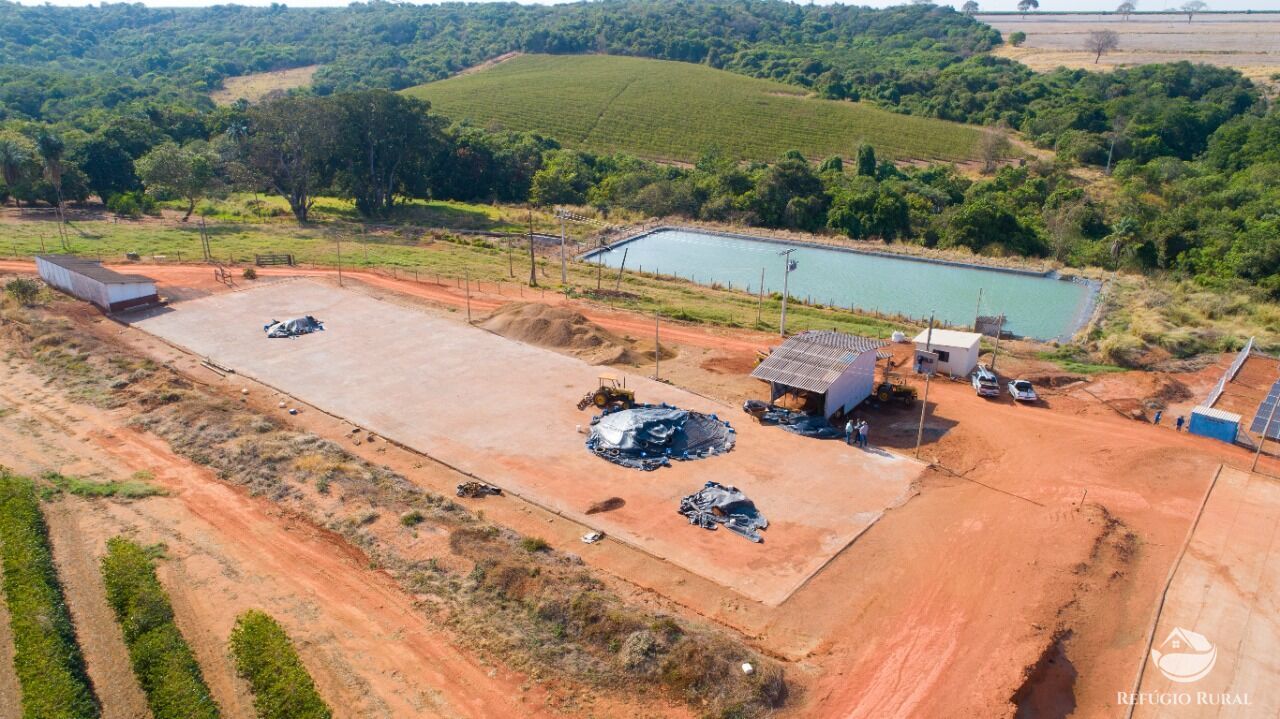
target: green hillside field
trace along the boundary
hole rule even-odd
[[[872,144],[880,155],[894,159],[960,161],[974,158],[980,130],[954,123],[893,113],[865,104],[812,98],[791,86],[688,63],[603,55],[521,55],[484,69],[404,90],[407,94],[429,100],[436,110],[455,120],[468,120],[480,126],[537,131],[573,148],[599,152],[626,152],[655,160],[691,162],[711,146],[739,159],[769,161],[794,148],[813,160],[836,154],[848,157],[862,141]]]

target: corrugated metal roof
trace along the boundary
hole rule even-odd
[[[875,351],[886,345],[883,341],[831,331],[808,331],[790,338],[775,350],[753,370],[752,376],[759,379],[813,392],[825,392],[862,353]]]
[[[1231,423],[1239,424],[1242,419],[1240,415],[1209,407],[1201,406],[1193,408],[1192,413]]]
[[[142,275],[134,274],[122,274],[104,267],[99,262],[69,255],[38,255],[37,258],[67,270],[106,284],[154,283],[153,279]]]

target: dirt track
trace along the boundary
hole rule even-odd
[[[384,573],[369,570],[364,556],[330,533],[283,515],[266,500],[254,499],[220,481],[206,469],[174,455],[161,440],[120,426],[115,416],[59,400],[30,375],[7,368],[0,403],[17,410],[0,421],[4,461],[20,471],[56,470],[83,472],[92,468],[108,476],[125,477],[138,470],[149,471],[170,496],[131,502],[68,500],[67,512],[54,511],[58,554],[78,552],[88,557],[101,557],[107,537],[126,532],[144,543],[164,542],[167,548],[160,576],[171,593],[179,622],[195,651],[216,698],[229,716],[252,716],[250,699],[227,659],[226,642],[236,614],[249,608],[265,608],[277,617],[298,643],[301,656],[339,716],[380,717],[424,716],[471,717],[555,715],[541,706],[539,690],[523,691],[520,676],[485,666],[455,647]],[[72,602],[94,590],[96,561],[60,562]],[[99,691],[109,716],[137,716],[128,691]],[[93,638],[84,643],[89,661],[109,656],[110,648],[99,652],[95,646],[113,644],[109,639]],[[91,667],[94,683],[109,683],[118,664]],[[117,630],[112,623],[77,627],[82,635]],[[76,611],[77,622],[90,614]]]
[[[680,603],[683,609],[738,628],[767,650],[793,662],[792,675],[808,684],[796,716],[1010,716],[1010,699],[1059,628],[1073,631],[1064,648],[1079,674],[1068,698],[1081,716],[1123,716],[1114,692],[1128,690],[1145,649],[1145,632],[1172,562],[1218,463],[1248,467],[1249,455],[1240,449],[1126,419],[1085,391],[1045,391],[1046,402],[1034,407],[977,399],[966,384],[934,382],[924,456],[940,466],[922,480],[919,497],[891,512],[776,611],[614,546],[584,557],[589,563]],[[749,365],[750,355],[768,336],[682,327],[681,343],[714,353],[721,372]],[[574,542],[579,528],[513,502],[485,504],[487,516],[523,531],[533,527],[553,542]],[[872,442],[903,453],[912,451],[917,414],[892,409],[871,414]],[[455,309],[466,301],[460,291],[370,275],[361,279],[382,292],[400,291]],[[143,270],[189,291],[213,292],[207,269],[163,267]],[[650,320],[579,305],[580,310],[613,332],[643,335]],[[1098,384],[1098,397],[1141,397],[1148,392],[1146,375],[1134,375],[1132,388],[1122,374]],[[307,589],[295,565],[280,565],[268,573],[280,588],[275,602]],[[224,510],[234,517],[247,510],[214,504],[206,513],[167,514],[167,522],[219,524]],[[413,466],[413,457],[366,446],[351,450],[396,468]],[[308,412],[298,423],[322,434],[340,436],[341,423]],[[125,332],[120,338],[163,359],[173,350]],[[446,487],[450,475],[427,467],[412,474],[414,480]],[[370,683],[371,692],[405,701],[394,680]],[[473,294],[473,310],[514,298]],[[183,501],[181,494],[124,506],[128,508]],[[288,523],[264,510],[254,516],[259,524]],[[702,382],[712,370],[685,372],[689,382]],[[360,567],[336,564],[332,572],[366,574]],[[217,553],[219,542],[236,540],[212,535],[208,551]],[[273,542],[275,530],[248,526]],[[1277,473],[1276,462],[1264,457],[1263,469]],[[495,680],[473,674],[481,685]]]

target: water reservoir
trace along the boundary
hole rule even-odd
[[[1006,331],[1037,339],[1067,339],[1086,322],[1097,287],[1091,282],[1061,280],[1055,277],[830,248],[770,239],[673,229],[660,229],[614,245],[588,258],[616,268],[622,263],[625,248],[627,268],[688,278],[702,284],[718,283],[757,292],[763,268],[766,292],[782,292],[784,260],[779,253],[790,248],[797,266],[789,278],[789,295],[819,303],[921,317],[936,311],[937,319],[959,325],[972,325],[981,288],[983,315],[1006,314]]]

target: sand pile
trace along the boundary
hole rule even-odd
[[[633,363],[637,361],[626,341],[594,324],[581,314],[571,309],[538,303],[509,303],[496,310],[481,326],[493,332],[518,341],[568,352],[595,364]]]

